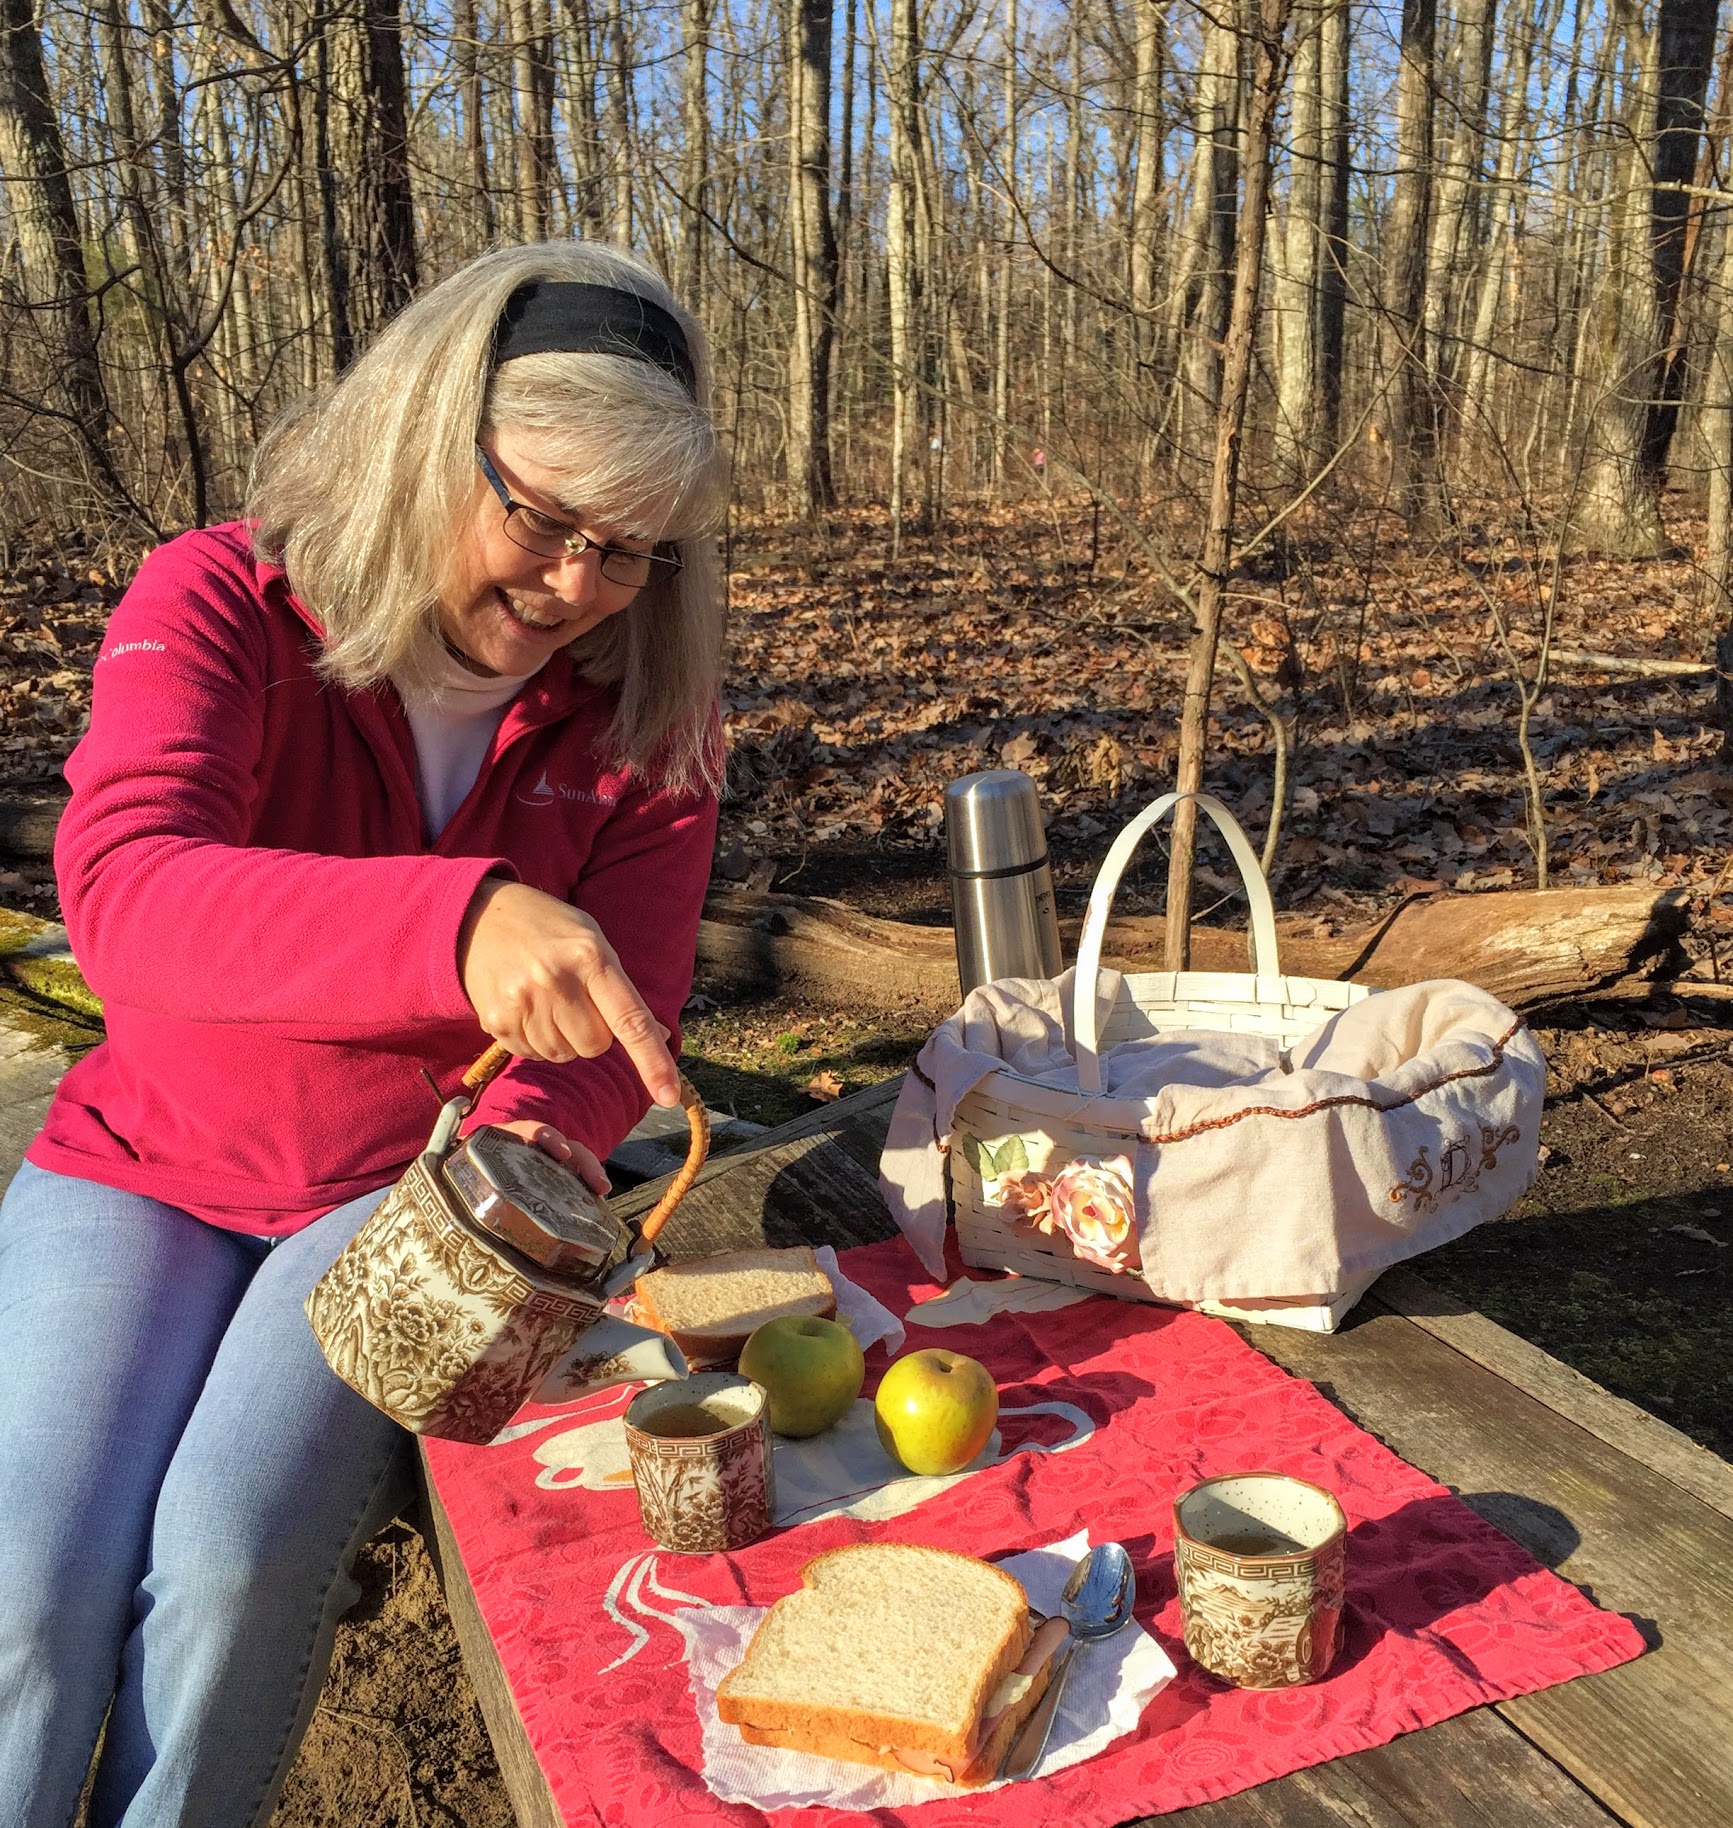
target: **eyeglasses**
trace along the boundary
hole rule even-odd
[[[601,543],[559,519],[513,499],[505,483],[485,451],[478,445],[475,452],[482,472],[505,509],[504,528],[508,537],[523,550],[543,558],[573,557],[592,549],[598,551],[601,576],[624,587],[641,588],[658,578],[670,578],[682,570],[682,561],[672,554],[640,552]]]

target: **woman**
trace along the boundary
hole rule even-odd
[[[188,534],[149,557],[113,618],[95,666],[92,726],[74,754],[56,861],[72,948],[106,1005],[108,1041],[70,1070],[0,1214],[0,1828],[69,1821],[100,1734],[92,1824],[264,1823],[319,1693],[358,1549],[404,1500],[408,1438],[328,1371],[301,1308],[308,1291],[426,1138],[441,1098],[493,1036],[517,1054],[469,1121],[503,1124],[606,1186],[599,1160],[678,1079],[668,1046],[686,993],[715,828],[721,611],[709,534],[723,487],[699,333],[647,268],[617,250],[550,243],[480,258],[408,308],[343,379],[281,422],[260,449],[245,522]]]

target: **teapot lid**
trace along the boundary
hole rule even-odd
[[[611,1268],[624,1254],[628,1239],[625,1229],[605,1204],[577,1175],[542,1151],[508,1131],[486,1124],[459,1143],[442,1165],[444,1178],[478,1225],[516,1247],[544,1267],[590,1280]]]

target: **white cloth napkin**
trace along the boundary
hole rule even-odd
[[[903,1322],[867,1291],[851,1281],[840,1269],[836,1250],[828,1245],[816,1248],[817,1263],[831,1281],[836,1295],[838,1317],[850,1327],[863,1353],[882,1341],[889,1356],[894,1356],[902,1348],[906,1336]]]
[[[916,1804],[958,1793],[941,1781],[747,1743],[717,1715],[715,1691],[722,1678],[739,1663],[765,1609],[753,1607],[692,1608],[677,1615],[686,1638],[690,1685],[702,1728],[705,1783],[724,1802],[748,1804],[764,1810],[820,1806],[857,1810]],[[1176,1672],[1160,1645],[1134,1621],[1110,1639],[1078,1649],[1037,1777],[1083,1761],[1135,1729],[1146,1705]],[[1033,1608],[1057,1614],[1064,1581],[1089,1544],[1086,1531],[1067,1540],[1004,1558],[1000,1564],[1023,1584]]]

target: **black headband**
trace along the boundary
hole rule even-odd
[[[553,352],[602,353],[650,362],[677,378],[689,392],[696,394],[696,373],[683,331],[672,314],[653,301],[626,289],[574,282],[541,281],[525,284],[511,295],[494,330],[492,357],[494,367],[521,356]]]

